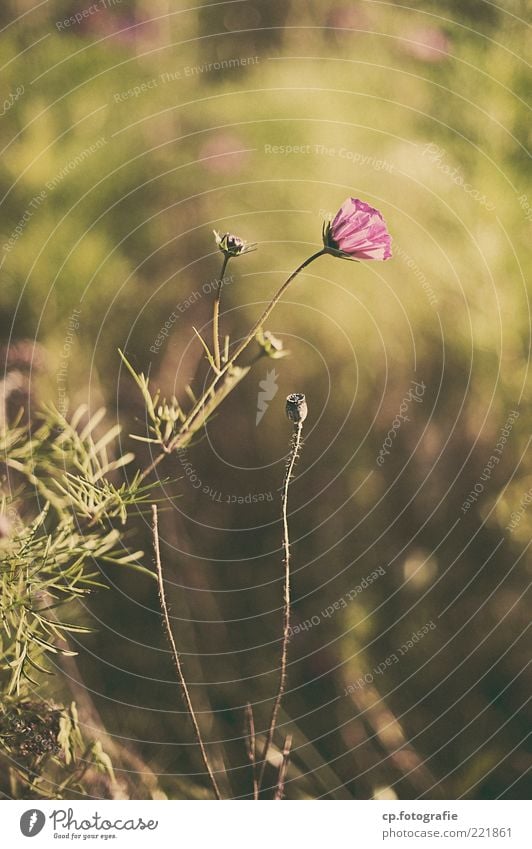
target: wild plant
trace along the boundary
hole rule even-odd
[[[249,372],[253,364],[241,364],[241,356],[255,340],[261,356],[279,359],[286,355],[281,342],[263,328],[271,313],[295,278],[318,258],[327,255],[353,260],[386,260],[390,255],[390,237],[380,213],[359,199],[348,198],[332,221],[324,223],[322,247],[299,264],[283,283],[240,343],[233,345],[228,334],[221,334],[221,308],[224,280],[229,262],[257,248],[232,234],[214,235],[223,258],[213,303],[212,338],[210,344],[194,329],[210,369],[205,390],[198,396],[191,385],[186,387],[189,406],[161,396],[144,373],[135,369],[123,351],[119,354],[142,395],[146,415],[144,432],[130,435],[150,448],[150,461],[141,469],[133,453],[119,451],[120,425],[102,430],[105,410],[90,416],[83,406],[69,418],[50,405],[30,424],[12,423],[3,429],[0,445],[5,471],[0,522],[2,586],[0,596],[2,654],[0,734],[9,780],[5,795],[18,792],[64,798],[66,793],[94,791],[94,770],[106,775],[106,787],[97,791],[111,796],[118,791],[113,765],[100,740],[84,740],[74,704],[66,706],[36,696],[46,691],[45,678],[75,654],[69,643],[69,636],[87,631],[80,610],[82,597],[105,586],[103,565],[138,570],[157,581],[162,618],[180,688],[214,797],[222,798],[218,776],[212,766],[188,688],[183,663],[172,630],[161,557],[157,505],[153,492],[159,481],[151,476],[166,457],[169,463],[200,433],[215,411]],[[286,693],[291,610],[289,514],[288,503],[289,487],[301,448],[303,424],[308,412],[304,393],[294,393],[287,397],[286,414],[294,427],[281,494],[283,573],[283,615],[278,685],[265,733],[258,732],[251,704],[246,707],[246,746],[252,772],[252,798],[265,797],[264,776],[276,735],[281,702]],[[151,504],[154,571],[145,552],[126,547],[131,520]],[[278,749],[281,755],[273,795],[278,800],[284,796],[293,735],[287,734]],[[122,786],[119,792],[126,794],[132,789]]]

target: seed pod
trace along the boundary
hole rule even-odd
[[[289,420],[296,424],[303,423],[307,417],[308,411],[305,395],[301,393],[293,393],[287,396],[286,405],[286,414]]]

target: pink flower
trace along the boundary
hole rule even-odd
[[[344,29],[352,31],[367,27],[368,22],[364,12],[357,7],[345,5],[333,7],[329,12],[326,19],[326,26],[334,31]]]
[[[142,47],[158,43],[156,27],[149,21],[143,20],[132,12],[128,12],[121,15],[91,15],[83,21],[82,26],[85,31],[96,36],[108,37],[110,42],[115,41],[131,47],[137,44]]]
[[[354,260],[386,260],[392,256],[391,247],[391,239],[384,220],[380,212],[361,200],[353,198],[347,198],[333,220],[324,223],[323,234],[324,247],[327,253],[344,258]]]
[[[234,134],[222,132],[217,134],[202,145],[199,151],[198,157],[201,161],[201,165],[207,170],[217,174],[235,174],[241,171],[246,165],[250,155],[242,140]]]

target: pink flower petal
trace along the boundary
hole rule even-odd
[[[391,238],[387,230],[386,224],[380,212],[361,200],[348,197],[327,229],[325,237],[325,247],[348,258],[385,260],[391,256]]]

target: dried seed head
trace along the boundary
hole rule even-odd
[[[44,702],[23,702],[9,709],[0,719],[0,734],[4,743],[14,755],[24,758],[40,759],[47,755],[55,755],[61,750],[58,740],[60,729],[60,723],[61,709],[52,707]]]
[[[293,393],[287,396],[286,405],[286,414],[289,420],[295,423],[303,423],[307,417],[308,411],[305,395],[301,393]]]

